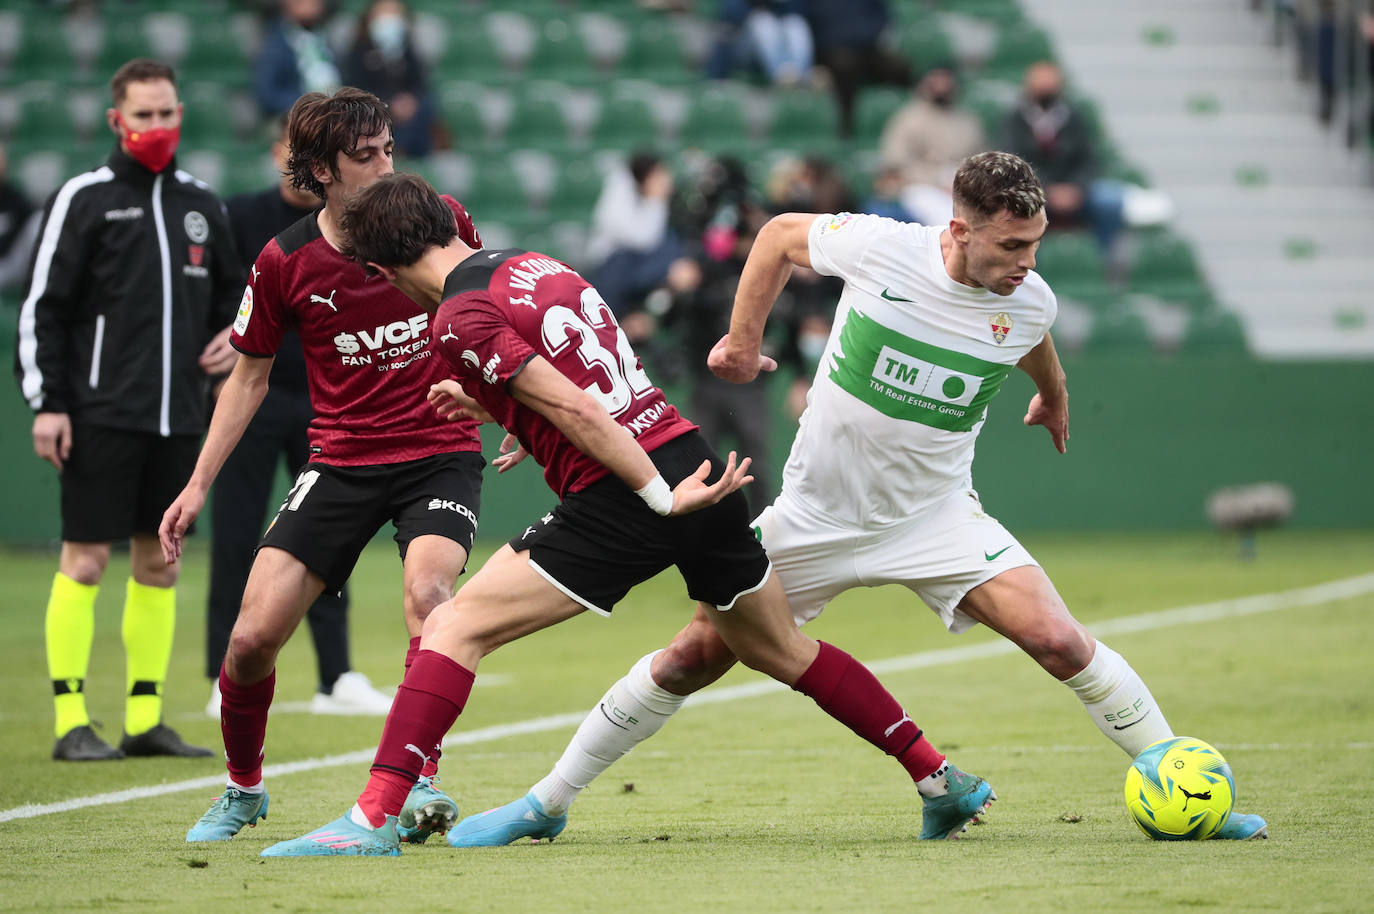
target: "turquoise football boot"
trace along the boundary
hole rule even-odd
[[[260,857],[342,856],[400,856],[401,852],[396,826],[396,816],[388,816],[385,823],[376,829],[359,826],[347,814],[301,837],[275,844],[262,851]]]
[[[1211,838],[1218,840],[1234,840],[1267,839],[1269,835],[1267,823],[1261,816],[1254,814],[1241,814],[1233,811],[1222,826]]]
[[[968,774],[949,764],[947,776],[948,794],[935,797],[922,797],[923,803],[921,840],[954,839],[997,798],[995,792],[987,782],[975,775]]]
[[[266,792],[256,793],[246,793],[231,787],[226,787],[196,824],[189,829],[186,835],[186,842],[203,842],[229,840],[245,826],[252,827],[258,820],[267,818],[268,806],[268,796]]]
[[[521,838],[552,839],[562,832],[567,822],[566,815],[548,816],[539,801],[531,793],[504,806],[468,817],[447,832],[448,843],[454,847],[487,847],[507,845]]]
[[[431,834],[447,832],[457,820],[459,811],[457,803],[450,797],[435,787],[439,780],[438,776],[429,777],[421,776],[410,792],[398,818],[397,832],[400,841],[404,843],[423,844]]]

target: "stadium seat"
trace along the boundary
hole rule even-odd
[[[1004,24],[1000,27],[992,55],[985,68],[985,74],[990,77],[1011,82],[1019,82],[1030,65],[1038,61],[1054,59],[1053,49],[1048,35],[1042,29],[1020,22],[1010,24]]]
[[[957,56],[950,38],[941,26],[938,18],[928,13],[917,22],[903,27],[898,34],[898,49],[911,61],[915,72],[922,73],[936,67],[956,67]]]
[[[855,112],[855,123],[856,139],[867,145],[876,144],[886,123],[893,113],[910,98],[910,93],[905,89],[888,87],[867,87],[860,92],[857,98]]]
[[[11,74],[8,80],[70,80],[77,68],[78,62],[62,17],[31,4],[25,15],[18,48],[11,63]]]
[[[484,99],[489,90],[479,83],[465,80],[446,80],[438,84],[436,92],[440,116],[459,148],[470,150],[484,148],[494,140],[494,131],[488,120]]]
[[[64,147],[74,140],[75,130],[63,87],[51,82],[35,82],[24,86],[18,104],[17,116],[13,130],[13,137],[17,142],[27,146],[44,147]]]
[[[619,63],[620,72],[624,75],[644,79],[663,84],[680,83],[696,75],[687,64],[686,44],[673,19],[665,16],[652,16],[630,21],[626,50]]]
[[[754,132],[745,111],[745,101],[729,84],[708,87],[704,90],[692,94],[686,115],[677,133],[680,145],[701,147],[713,151],[740,151],[750,146]]]
[[[1214,298],[1200,270],[1190,245],[1182,239],[1168,232],[1141,234],[1130,267],[1129,286],[1132,291],[1150,294],[1162,299],[1185,304],[1195,309],[1202,309],[1214,303]]]
[[[646,95],[641,92],[614,87],[603,96],[600,110],[592,136],[594,144],[599,147],[617,149],[629,149],[655,145],[659,139],[659,128]]]
[[[1052,231],[1045,236],[1037,253],[1036,271],[1047,281],[1058,296],[1091,305],[1104,305],[1116,296],[1106,282],[1106,262],[1099,246],[1089,232]]]
[[[1248,348],[1243,324],[1235,313],[1218,306],[1204,307],[1191,314],[1186,325],[1182,345],[1184,351],[1212,354],[1223,352],[1245,352]]]
[[[1093,319],[1087,343],[1090,350],[1148,350],[1151,346],[1151,339],[1147,325],[1139,312],[1124,301],[1118,301],[1096,313]]]
[[[571,20],[565,17],[558,17],[545,20],[536,20],[536,38],[532,53],[523,69],[528,76],[552,79],[577,80],[591,73],[593,69],[593,63],[580,31]]]
[[[462,23],[462,27],[453,26],[446,30],[444,47],[434,64],[433,79],[438,80],[448,79],[479,80],[486,84],[499,80],[509,71],[484,17],[474,15]]]
[[[833,141],[838,135],[838,115],[832,93],[797,91],[774,93],[772,101],[772,115],[768,132],[768,139],[772,145],[799,148],[818,140],[825,142]]]
[[[96,63],[96,74],[111,74],[123,64],[135,58],[156,58],[157,54],[145,28],[142,15],[105,16],[101,48]]]
[[[555,191],[549,202],[551,218],[573,221],[578,220],[586,221],[590,219],[591,213],[604,183],[604,178],[594,158],[586,155],[564,159],[560,165]]]
[[[532,81],[521,84],[515,96],[511,116],[504,134],[506,146],[531,147],[554,150],[566,149],[570,139],[570,130],[565,115],[565,86],[560,83],[545,81]]]
[[[493,219],[513,225],[519,223],[525,218],[529,208],[527,196],[523,181],[518,171],[508,157],[493,155],[475,161],[476,171],[463,201],[475,219]]]
[[[247,86],[251,81],[252,62],[242,45],[235,30],[227,27],[223,20],[200,16],[193,17],[187,55],[181,63],[182,77],[189,80],[204,80],[239,86]]]

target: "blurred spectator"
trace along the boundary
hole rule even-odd
[[[393,134],[397,149],[408,156],[423,158],[429,154],[433,146],[433,129],[437,110],[425,68],[414,48],[411,11],[401,0],[372,0],[359,19],[353,44],[341,64],[345,84],[372,92],[389,105],[394,119]]]
[[[735,293],[745,261],[757,233],[769,216],[748,188],[747,180],[741,189],[737,184],[717,199],[717,205],[703,235],[700,255],[675,260],[668,272],[666,287],[671,300],[661,320],[680,346],[691,390],[689,415],[709,443],[724,448],[727,436],[742,456],[752,456],[755,482],[745,491],[751,505],[757,512],[775,497],[777,481],[771,459],[772,410],[766,378],[742,385],[720,380],[707,368],[707,355],[718,340],[728,331]],[[738,163],[725,160],[725,171],[744,173]]]
[[[341,85],[340,71],[323,29],[328,10],[325,0],[280,0],[280,15],[269,24],[254,69],[254,92],[261,111],[268,116],[284,115],[302,94],[315,91],[330,93]]]
[[[41,220],[41,215],[24,193],[9,177],[7,151],[0,145],[0,290],[19,287],[24,279]]]
[[[609,174],[594,208],[587,252],[589,262],[597,265],[589,273],[593,283],[617,317],[622,318],[636,311],[646,294],[664,282],[670,264],[683,252],[678,236],[669,226],[669,209],[674,185],[672,172],[655,153],[641,151],[632,155],[627,163]],[[626,332],[633,337],[644,334],[632,333],[633,325]]]
[[[1003,148],[1023,158],[1033,166],[1046,191],[1047,211],[1052,227],[1086,222],[1090,224],[1102,249],[1109,253],[1122,224],[1123,188],[1119,182],[1099,178],[1094,140],[1087,119],[1064,97],[1062,73],[1053,62],[1041,61],[1030,66],[1025,74],[1023,99],[1005,117]]]
[[[860,208],[862,212],[881,216],[905,222],[917,221],[913,215],[907,210],[902,201],[902,193],[904,185],[901,173],[898,169],[891,167],[883,167],[875,174],[869,196],[865,199]]]
[[[834,213],[853,210],[855,201],[849,186],[832,161],[818,156],[801,158],[785,158],[775,165],[769,176],[765,190],[768,203],[773,212],[821,212]]]
[[[706,62],[706,75],[713,79],[724,79],[743,66],[756,66],[775,86],[794,86],[810,80],[814,55],[812,35],[805,17],[803,0],[720,0],[716,20],[719,33]]]
[[[908,87],[913,83],[910,62],[885,44],[883,37],[890,21],[890,14],[885,0],[808,0],[807,15],[815,41],[817,62],[829,71],[838,105],[840,136],[853,136],[855,99],[860,88],[872,84],[889,84]]]
[[[935,68],[926,73],[918,84],[913,98],[892,114],[884,128],[880,143],[881,167],[897,172],[901,183],[900,200],[902,207],[915,221],[928,225],[947,224],[952,217],[952,181],[959,164],[967,157],[984,150],[986,142],[981,120],[975,115],[957,106],[958,87],[954,72],[946,68]]]

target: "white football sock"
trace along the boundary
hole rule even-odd
[[[936,771],[915,783],[921,796],[928,797],[942,796],[948,794],[948,784],[947,775],[950,767],[947,761],[940,764]]]
[[[1063,682],[1080,698],[1098,728],[1133,758],[1148,745],[1159,740],[1172,737],[1173,733],[1150,692],[1139,676],[1122,657],[1098,640],[1093,657],[1083,670]]]
[[[638,743],[658,731],[672,714],[681,707],[686,698],[664,690],[653,680],[650,669],[656,651],[641,658],[624,677],[617,681],[584,720],[550,774],[530,789],[549,816],[563,815],[581,790],[617,760],[626,754]]]
[[[356,802],[351,808],[348,814],[348,818],[355,824],[370,830],[376,830],[376,826],[372,825],[366,815]]]
[[[260,794],[265,792],[264,781],[260,779],[256,785],[250,786],[243,785],[236,782],[231,778],[227,780],[227,787],[235,789],[245,794]]]

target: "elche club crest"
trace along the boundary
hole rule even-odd
[[[999,346],[1003,344],[1012,329],[1013,321],[1008,312],[1000,312],[989,319],[991,333],[995,343]]]

